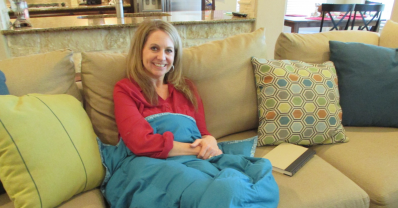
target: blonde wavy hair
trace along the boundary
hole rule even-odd
[[[164,84],[173,84],[176,90],[180,91],[193,105],[197,110],[197,100],[195,96],[196,91],[193,87],[192,83],[184,77],[182,75],[182,44],[181,39],[175,27],[166,21],[160,20],[147,20],[140,24],[131,41],[129,53],[127,59],[127,76],[131,81],[134,80],[139,85],[142,90],[146,100],[152,105],[158,105],[158,95],[156,92],[155,87],[151,81],[149,73],[145,68],[142,61],[142,57],[143,48],[150,34],[156,31],[160,30],[169,35],[174,45],[174,68],[167,73],[164,78]]]

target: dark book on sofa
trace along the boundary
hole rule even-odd
[[[314,156],[315,152],[314,150],[301,146],[289,143],[281,143],[267,154],[263,158],[269,159],[273,167],[273,171],[279,172],[289,176],[292,176]]]

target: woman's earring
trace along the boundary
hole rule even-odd
[[[168,71],[171,72],[169,71],[174,71],[174,65],[172,65],[172,69]]]

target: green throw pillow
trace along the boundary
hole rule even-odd
[[[5,77],[4,73],[1,70],[0,72],[0,95],[7,95],[9,94],[8,89],[5,83],[6,80]],[[1,182],[0,180],[0,194],[4,194],[5,192],[5,191]]]
[[[341,106],[344,112],[342,123],[348,126],[368,126],[391,127],[398,127],[398,49],[389,48],[353,42],[346,43],[335,41],[330,41],[330,50],[331,54],[330,59],[335,64],[338,77],[339,77],[339,91],[341,95]]]
[[[102,165],[95,134],[90,121],[80,102],[72,96],[63,94],[53,95],[31,94],[19,97],[10,95],[0,95],[0,176],[8,195],[13,202],[15,207],[55,207],[77,194],[90,190],[99,186],[104,178],[104,169]]]
[[[332,62],[327,62],[320,64],[309,64],[301,61],[279,60],[271,60],[261,59],[253,57],[252,62],[255,73],[258,102],[259,121],[258,136],[258,146],[271,145],[276,145],[285,142],[304,145],[328,144],[348,141],[343,127],[341,123],[342,112],[339,103],[339,95],[337,85],[337,79],[335,69]]]

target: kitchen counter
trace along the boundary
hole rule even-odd
[[[60,2],[59,4],[58,2],[59,6],[51,6],[33,7],[29,7],[28,10],[31,17],[44,17],[63,16],[83,14],[94,14],[115,13],[115,5],[111,5],[103,3],[104,4],[92,5],[72,5],[67,1],[66,0],[65,6],[61,6]],[[131,8],[130,4],[124,4],[123,6],[125,11],[130,11]],[[9,14],[11,18],[15,18],[15,13],[11,10],[10,9]]]
[[[207,11],[194,11],[180,12],[150,13],[152,12],[144,13],[126,13],[124,19],[118,19],[115,14],[92,15],[47,17],[37,18],[30,18],[30,22],[32,23],[32,27],[13,28],[6,30],[1,30],[2,35],[10,35],[32,33],[36,33],[60,31],[80,30],[101,29],[124,28],[135,27],[140,23],[146,19],[161,19],[170,22],[174,25],[206,24],[228,23],[245,22],[254,22],[255,18],[243,18],[230,15],[223,11],[215,11],[209,10]]]
[[[29,13],[30,12],[47,11],[55,11],[74,10],[79,11],[84,10],[89,11],[89,10],[108,9],[114,9],[115,7],[114,5],[104,4],[100,4],[96,5],[76,5],[72,6],[72,5],[61,6],[37,7],[32,7],[28,8]],[[124,7],[130,7],[130,4],[124,4]],[[13,13],[12,11],[9,12]]]
[[[220,40],[237,34],[253,32],[254,28],[255,19],[235,17],[223,11],[205,10],[207,11],[187,11],[160,13],[126,13],[124,18],[116,18],[115,14],[88,15],[80,16],[61,16],[51,17],[29,18],[33,26],[16,29],[0,30],[5,40],[6,48],[10,57],[15,57],[48,52],[58,50],[69,49],[73,51],[75,63],[80,63],[80,53],[91,51],[126,52],[138,25],[146,19],[161,19],[169,22],[174,25],[181,36],[183,47],[189,47],[199,45],[211,41]],[[80,66],[76,65],[76,71],[80,72]]]

